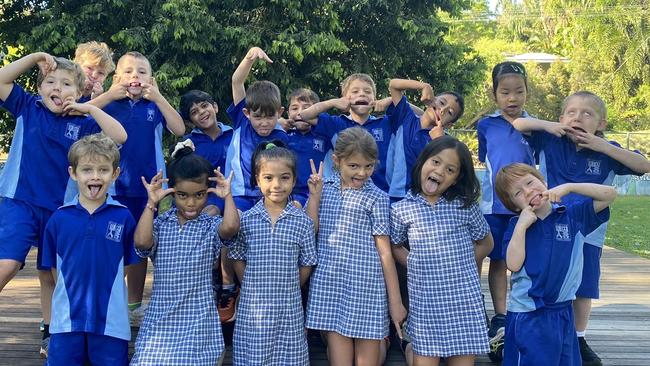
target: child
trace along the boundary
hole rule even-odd
[[[182,136],[185,131],[185,126],[181,117],[160,93],[152,73],[152,68],[147,58],[139,52],[128,52],[119,59],[112,84],[109,90],[89,102],[102,108],[121,123],[129,134],[130,138],[121,148],[121,173],[112,192],[115,199],[128,207],[137,221],[145,208],[147,200],[147,192],[142,186],[139,178],[143,175],[147,181],[164,168],[162,145],[163,128],[167,127],[175,136]],[[144,260],[127,268],[127,280],[129,299],[130,318],[134,326],[140,325],[145,309],[141,305],[147,266],[148,261]]]
[[[242,214],[240,230],[232,245],[229,256],[236,261],[235,265],[242,284],[241,296],[238,306],[233,342],[233,365],[309,365],[309,354],[304,328],[304,320],[300,287],[307,281],[312,269],[317,262],[313,221],[301,210],[295,207],[289,198],[296,181],[296,159],[294,154],[283,146],[282,141],[260,143],[253,155],[253,176],[264,197],[254,207]],[[321,185],[320,180],[309,186],[316,186]]]
[[[300,113],[319,101],[318,94],[308,89],[300,88],[291,92],[287,98],[289,103],[288,114],[288,122],[292,129],[288,131],[288,148],[296,153],[297,159],[297,179],[296,184],[292,193],[292,199],[298,202],[302,207],[306,204],[308,196],[308,181],[311,174],[310,165],[310,161],[317,165],[324,161],[327,154],[331,152],[332,146],[330,140],[323,136],[314,133],[309,122],[303,120],[298,117]]]
[[[109,365],[128,365],[128,343],[131,338],[123,266],[136,262],[137,256],[134,251],[133,242],[135,222],[129,210],[108,195],[107,191],[119,174],[119,152],[115,143],[105,136],[95,134],[83,138],[73,144],[68,153],[69,173],[78,186],[79,195],[75,199],[56,210],[48,222],[45,231],[42,258],[43,266],[51,268],[53,276],[57,279],[52,302],[52,321],[50,327],[51,337],[47,365],[83,365],[87,363]]]
[[[390,188],[389,193],[391,200],[395,201],[404,197],[408,188],[411,184],[410,174],[417,158],[420,153],[431,140],[444,134],[444,130],[448,128],[463,115],[464,107],[464,98],[455,92],[444,92],[436,96],[433,95],[433,90],[429,84],[413,80],[393,79],[388,83],[392,98],[392,102],[387,112],[393,124],[398,127],[392,146],[392,151],[388,155],[389,162],[387,174],[390,178]],[[420,117],[413,110],[404,95],[404,91],[409,89],[421,90],[421,100],[427,107],[426,112]]]
[[[505,260],[503,246],[503,234],[514,213],[507,209],[497,197],[494,182],[499,169],[511,163],[518,162],[534,166],[535,162],[533,152],[524,138],[512,125],[514,119],[528,115],[523,109],[527,94],[527,74],[521,63],[507,61],[496,65],[492,71],[493,93],[498,109],[495,113],[480,120],[477,126],[479,160],[487,166],[481,185],[482,189],[480,207],[489,225],[494,241],[494,248],[490,255],[490,263],[488,275],[488,282],[495,312],[490,324],[489,331],[490,345],[492,353],[502,346],[505,327],[507,281]]]
[[[315,270],[310,283],[306,327],[325,332],[328,345],[328,356],[330,364],[378,365],[380,342],[388,335],[389,327],[388,311],[399,333],[399,327],[406,315],[401,299],[390,242],[389,200],[387,194],[376,187],[370,179],[377,161],[378,151],[375,139],[361,127],[345,129],[338,136],[334,151],[333,158],[336,174],[325,181],[320,202],[313,203],[320,206],[319,215],[318,248],[319,263]],[[309,205],[319,197],[310,197]]]
[[[253,207],[260,197],[259,190],[254,189],[251,185],[252,169],[251,165],[253,152],[259,143],[276,139],[287,142],[287,135],[278,124],[278,120],[283,112],[279,88],[270,81],[257,81],[245,89],[244,83],[255,61],[259,59],[272,64],[272,61],[260,47],[253,47],[247,53],[232,76],[232,84],[233,104],[226,110],[233,123],[234,133],[232,142],[227,152],[226,172],[234,172],[234,177],[232,189],[236,205],[239,210],[245,211]]]
[[[547,179],[550,188],[566,183],[591,183],[611,185],[615,175],[626,175],[631,174],[640,176],[650,171],[650,162],[637,151],[633,152],[623,149],[615,142],[599,137],[606,126],[606,107],[601,98],[591,92],[581,91],[573,94],[564,100],[560,117],[560,123],[524,118],[515,120],[514,126],[521,131],[529,134],[528,140],[539,156],[541,170]],[[584,337],[591,309],[591,299],[599,298],[600,259],[605,239],[606,222],[598,230],[588,235],[585,240],[587,244],[584,248],[584,264],[581,284],[577,291],[574,306],[576,325],[583,365],[601,365],[600,359],[587,344]],[[565,198],[567,202],[584,199],[584,196],[570,195]]]
[[[193,89],[182,96],[180,102],[180,113],[184,120],[192,123],[196,127],[184,138],[192,141],[196,154],[205,158],[211,163],[214,169],[225,171],[227,149],[230,145],[234,130],[229,126],[217,121],[218,105],[208,93]],[[235,286],[235,276],[232,261],[227,258],[228,249],[223,246],[220,257],[221,284],[214,284],[221,286],[218,307],[221,322],[227,322],[234,317],[237,290]],[[207,204],[205,209],[206,213],[212,216],[219,215],[224,211],[224,201],[211,193],[208,197]]]
[[[175,154],[167,169],[170,188],[164,189],[162,171],[155,175],[149,184],[142,176],[142,182],[148,193],[148,201],[135,231],[135,244],[138,255],[151,258],[154,265],[154,279],[152,296],[136,341],[134,355],[130,365],[215,365],[220,359],[224,346],[219,319],[215,310],[212,289],[212,266],[219,255],[222,241],[232,238],[239,230],[239,216],[234,204],[230,189],[231,176],[227,179],[216,169],[217,178],[209,178],[213,168],[209,161],[193,153],[190,148],[184,147]],[[208,216],[203,210],[206,205],[208,193],[213,193],[225,200],[223,216]],[[175,207],[154,219],[154,213],[160,200],[169,193],[174,193]],[[216,188],[209,188],[209,180],[216,181]]]
[[[116,68],[112,58],[113,53],[104,42],[100,43],[94,41],[79,44],[76,49],[74,61],[81,66],[85,73],[86,79],[82,95],[79,100],[80,104],[86,102],[103,93],[103,84],[107,76]]]
[[[541,174],[533,167],[520,163],[506,166],[499,171],[496,180],[497,194],[506,207],[513,212],[520,212],[519,216],[512,219],[503,239],[507,243],[506,260],[508,269],[512,271],[510,297],[507,317],[504,365],[575,366],[582,365],[571,305],[581,281],[583,248],[585,236],[607,220],[609,215],[607,208],[616,197],[615,188],[589,183],[567,183],[548,190]],[[579,194],[588,197],[581,201],[574,201],[566,206],[554,204],[570,193]]]
[[[84,84],[84,73],[78,65],[66,59],[53,57],[48,54],[39,52],[28,55],[0,69],[0,94],[1,106],[10,112],[16,119],[16,127],[8,158],[0,179],[0,258],[0,292],[21,267],[32,245],[42,248],[42,234],[48,219],[54,211],[63,204],[67,179],[67,153],[70,146],[79,138],[102,130],[117,143],[123,143],[128,135],[117,121],[96,107],[75,102],[81,94]],[[45,325],[41,353],[46,357],[49,338],[50,302],[55,281],[48,268],[42,268],[40,255],[37,264],[41,286],[41,303]],[[37,64],[40,70],[37,79],[38,97],[28,93],[14,81]],[[69,116],[68,112],[77,112],[91,116]]]
[[[480,187],[473,168],[471,153],[463,143],[450,136],[441,136],[428,143],[416,161],[412,174],[411,189],[403,200],[393,205],[391,216],[391,240],[397,245],[409,241],[408,267],[409,317],[407,333],[411,336],[415,364],[438,364],[440,357],[446,357],[446,365],[464,365],[473,364],[475,355],[488,352],[488,341],[485,331],[485,320],[477,265],[492,251],[493,243],[488,226],[477,205]],[[407,354],[407,361],[413,355]]]
[[[371,181],[384,192],[389,192],[389,185],[386,175],[388,152],[392,136],[396,132],[396,128],[388,117],[378,118],[370,114],[375,103],[376,86],[370,75],[358,73],[348,76],[341,85],[342,97],[317,103],[299,114],[299,118],[310,122],[314,126],[314,132],[328,138],[335,144],[338,134],[346,128],[359,126],[368,131],[375,140],[378,147],[378,158]],[[349,115],[336,116],[323,113],[333,108],[346,112],[349,110]]]

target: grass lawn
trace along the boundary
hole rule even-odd
[[[611,217],[606,237],[606,245],[634,254],[650,259],[650,231],[648,230],[650,225],[650,196],[621,196],[619,195],[611,207]]]

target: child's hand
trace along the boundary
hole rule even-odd
[[[294,128],[294,121],[291,119],[280,118],[279,117],[278,122],[284,131],[288,131]]]
[[[219,198],[225,198],[231,194],[231,182],[233,178],[233,171],[231,171],[227,180],[224,175],[220,171],[220,166],[218,168],[214,170],[215,176],[208,179],[211,181],[216,182],[216,187],[207,189],[208,193],[212,193],[216,194]]]
[[[120,75],[114,75],[112,84],[107,92],[110,96],[112,100],[119,100],[124,98],[128,96],[127,88],[130,84],[127,82],[122,82]]]
[[[94,84],[93,82],[93,87],[91,93],[91,100],[104,92],[102,83],[96,82]]]
[[[308,180],[308,187],[310,196],[314,195],[318,195],[322,192],[323,184],[323,162],[321,161],[317,172],[313,159],[310,159],[311,174]]]
[[[264,61],[268,63],[273,63],[273,62],[265,52],[259,47],[252,47],[247,53],[245,57],[245,59],[246,59],[252,62],[259,59]]]
[[[537,217],[532,208],[533,207],[527,206],[521,212],[518,220],[517,225],[522,225],[526,228],[530,227],[532,224],[536,222],[538,218]]]
[[[333,107],[341,111],[346,111],[350,110],[351,102],[350,98],[346,97],[340,97],[342,98],[333,99]]]
[[[569,126],[559,123],[554,123],[552,122],[547,124],[545,130],[549,133],[554,135],[557,137],[561,137],[567,134],[572,132],[572,128]]]
[[[63,108],[63,116],[72,116],[74,115],[78,116],[82,116],[90,113],[94,106],[89,104],[76,102],[72,97],[68,97],[64,102],[62,106]]]
[[[401,327],[402,324],[405,320],[407,316],[407,311],[401,302],[397,304],[389,304],[389,313],[393,323],[396,329],[397,336],[401,339],[403,338]]]
[[[443,125],[441,120],[436,112],[434,107],[432,106],[434,105],[429,105],[425,113],[429,113],[435,124],[435,125],[429,132],[429,136],[430,136],[432,140],[442,136],[445,134]]]
[[[422,90],[420,99],[423,104],[427,106],[432,107],[435,100],[435,97],[433,89],[430,84],[425,84],[424,88]]]
[[[53,56],[47,53],[43,52],[36,53],[37,59],[36,63],[42,75],[44,76],[53,71],[57,68],[57,64]]]
[[[151,81],[151,83],[141,83],[142,89],[142,94],[143,98],[144,98],[151,101],[155,103],[160,100],[162,96],[159,91],[156,80],[152,76]]]
[[[168,181],[168,179],[163,179],[162,171],[160,171],[152,178],[150,183],[148,183],[143,176],[141,178],[143,185],[147,191],[148,195],[148,200],[151,204],[156,205],[166,196],[171,193],[176,191],[172,188],[163,189],[162,185]]]
[[[584,131],[572,129],[570,133],[572,133],[574,137],[574,141],[579,147],[583,148],[587,148],[594,151],[601,152],[607,148],[609,144],[605,139]]]
[[[546,191],[542,193],[543,198],[556,203],[561,202],[561,198],[565,196],[571,192],[568,185],[564,184],[562,184]]]
[[[374,111],[377,112],[382,112],[386,111],[392,102],[392,98],[385,98],[374,102]]]

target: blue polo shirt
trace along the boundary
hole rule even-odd
[[[512,163],[522,163],[535,166],[535,161],[533,151],[522,134],[517,130],[498,111],[478,121],[477,129],[479,161],[486,164],[486,172],[481,183],[482,191],[480,205],[481,211],[485,214],[503,214],[513,215],[515,214],[506,208],[496,195],[495,184],[496,175],[500,169]],[[525,111],[521,117],[529,116]]]
[[[544,131],[534,131],[526,138],[539,157],[540,170],[547,182],[550,188],[567,183],[590,183],[612,185],[615,175],[635,175],[640,176],[644,173],[635,172],[623,164],[605,154],[588,149],[582,149],[578,150],[576,145],[567,135],[559,138]],[[604,245],[607,226],[606,222],[587,236],[587,243],[600,247]],[[564,203],[586,198],[577,194],[570,194],[563,198]],[[613,145],[620,148],[619,144],[613,141],[608,142]],[[640,154],[639,150],[635,152]]]
[[[91,215],[76,199],[55,211],[45,228],[43,251],[43,267],[57,268],[57,278],[52,300],[51,333],[85,332],[109,336],[130,341],[131,336],[128,316],[127,295],[124,278],[124,266],[139,262],[134,249],[133,238],[136,224],[128,209],[108,196],[106,202]]]
[[[375,185],[385,192],[389,192],[389,188],[386,174],[389,146],[393,135],[396,131],[397,127],[393,125],[391,119],[386,115],[380,118],[371,115],[367,121],[361,125],[356,122],[349,116],[344,115],[336,116],[325,113],[321,113],[318,117],[318,123],[313,128],[314,133],[327,137],[331,142],[332,146],[335,146],[338,133],[345,129],[352,127],[361,127],[367,130],[374,138],[377,144],[379,154],[378,161],[371,178]]]
[[[196,154],[203,157],[211,163],[214,168],[220,167],[222,173],[225,172],[226,158],[227,150],[231,143],[233,133],[233,129],[229,126],[225,125],[218,121],[218,126],[221,131],[220,135],[214,140],[198,128],[194,128],[189,134],[183,137],[183,140],[190,139],[194,145]]]
[[[528,312],[566,302],[575,299],[575,294],[582,280],[583,254],[583,246],[586,234],[594,230],[609,218],[609,208],[597,213],[593,209],[593,200],[589,198],[566,206],[558,205],[553,205],[551,213],[544,219],[539,219],[527,229],[525,237],[525,247],[526,253],[524,263],[520,271],[512,273],[511,280],[511,293],[508,305],[508,311],[517,312]],[[504,236],[504,242],[506,250],[514,231],[519,216],[512,218]]]
[[[228,115],[232,121],[234,130],[231,143],[227,151],[227,158],[226,163],[225,174],[227,177],[231,170],[235,173],[231,185],[231,189],[233,196],[248,196],[253,197],[260,196],[259,188],[251,189],[252,160],[252,156],[258,144],[264,141],[276,140],[280,140],[287,143],[288,139],[286,132],[282,129],[280,125],[276,124],[275,128],[269,135],[264,137],[259,135],[253,128],[248,118],[244,115],[243,110],[247,104],[245,99],[236,105],[231,104],[227,110]]]
[[[311,170],[310,159],[314,161],[317,170],[320,163],[324,161],[327,154],[332,150],[332,146],[330,140],[323,136],[316,134],[311,130],[304,134],[296,130],[292,130],[288,135],[289,142],[288,143],[289,148],[296,153],[297,163],[297,180],[294,188],[293,193],[306,197],[309,192],[307,183],[311,174]]]
[[[10,94],[0,105],[15,117],[16,125],[7,161],[0,177],[0,196],[23,201],[54,211],[63,203],[66,186],[69,177],[67,153],[71,145],[83,136],[101,132],[100,126],[91,118],[80,116],[63,116],[52,113],[42,102],[40,97],[26,92],[21,86],[15,83]]]
[[[163,130],[166,126],[166,122],[161,112],[154,102],[144,99],[132,100],[128,97],[112,102],[105,107],[104,111],[120,122],[128,134],[128,139],[122,146],[120,150],[120,174],[111,190],[111,194],[130,197],[148,197],[141,180],[142,175],[149,182],[161,169],[165,175],[165,164],[162,146]]]

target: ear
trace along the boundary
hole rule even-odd
[[[68,166],[68,171],[69,175],[73,181],[77,181],[76,174],[72,166]]]
[[[606,127],[607,122],[605,118],[602,118],[599,122],[598,126],[597,127],[597,131],[603,131],[607,128]]]
[[[220,111],[219,110],[217,103],[216,102],[212,104],[215,111],[215,115],[216,114]]]
[[[119,165],[116,169],[114,169],[112,177],[112,181],[115,181],[120,174],[121,172]]]
[[[285,108],[284,107],[280,107],[278,110],[278,115],[279,117],[282,116],[285,110]]]
[[[242,111],[245,116],[250,120],[250,111],[246,108],[242,108]]]
[[[339,166],[340,161],[336,154],[332,154],[332,160],[334,164],[334,167],[338,168]]]

